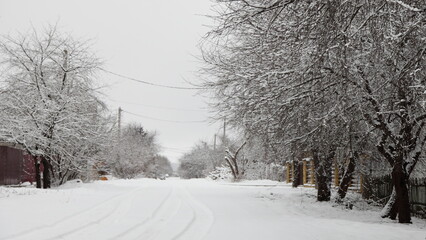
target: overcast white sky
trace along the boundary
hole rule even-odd
[[[196,72],[200,65],[195,57],[200,55],[197,45],[202,37],[208,30],[209,19],[203,15],[211,15],[211,1],[203,0],[103,0],[0,0],[0,35],[29,31],[33,27],[39,29],[46,25],[58,23],[62,32],[70,33],[77,38],[85,39],[90,38],[94,40],[93,48],[99,57],[105,61],[104,68],[110,71],[158,84],[190,87],[186,81],[198,81]],[[203,123],[179,123],[160,121],[136,116],[123,112],[123,123],[137,122],[150,131],[157,131],[159,142],[164,148],[162,153],[172,161],[176,161],[184,151],[189,150],[199,139],[212,142],[214,134],[220,131],[220,123],[211,124],[205,98],[196,95],[197,90],[176,90],[145,85],[127,80],[108,74],[101,74],[100,82],[111,86],[103,90],[106,95],[105,100],[114,112],[120,105],[125,111],[149,117],[173,121],[193,121],[208,120]]]

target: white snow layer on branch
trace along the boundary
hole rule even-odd
[[[400,0],[386,0],[389,2],[395,3],[401,5],[401,6],[406,8],[412,11],[419,12],[423,11],[415,7],[413,7],[407,4]]]

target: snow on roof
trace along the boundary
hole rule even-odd
[[[10,142],[4,141],[0,141],[0,146],[9,147],[15,148],[17,149],[21,149],[21,150],[25,148],[22,145]]]

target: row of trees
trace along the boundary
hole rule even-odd
[[[123,178],[131,178],[144,176],[145,177],[151,177],[156,178],[167,174],[172,176],[173,170],[170,163],[166,157],[159,155],[160,147],[156,142],[156,134],[148,132],[141,126],[136,124],[130,124],[123,129],[122,134],[118,141],[118,143],[114,144],[113,150],[113,154],[107,158],[107,165],[112,173],[116,176]]]
[[[318,185],[318,201],[330,200],[331,163],[336,154],[336,149],[343,149],[349,161],[345,178],[350,179],[354,164],[359,163],[362,155],[363,161],[387,161],[393,181],[394,189],[385,215],[394,219],[398,215],[399,223],[411,222],[408,189],[408,180],[416,165],[424,156],[426,113],[426,81],[426,41],[425,0],[412,1],[408,4],[402,1],[366,0],[353,1],[333,0],[320,1],[252,0],[221,1],[217,4],[216,26],[209,32],[202,47],[208,77],[204,84],[216,97],[215,107],[220,118],[226,117],[233,126],[241,130],[247,138],[255,137],[262,140],[266,147],[282,158],[296,161],[309,154],[314,160]],[[345,184],[343,184],[341,197],[345,197]]]
[[[232,140],[226,137],[222,137],[219,144],[212,146],[206,142],[202,141],[197,144],[188,152],[181,157],[178,172],[180,177],[185,178],[196,178],[213,177],[229,178],[237,181],[241,179],[260,179],[283,180],[284,176],[284,171],[283,162],[276,162],[277,157],[273,156],[261,141],[259,141],[255,138],[245,141],[244,138],[238,137]],[[227,176],[217,176],[225,173]],[[224,167],[229,170],[223,171]]]
[[[111,169],[119,177],[133,177],[137,172],[141,173],[144,169],[136,168],[130,173],[125,172],[122,165],[127,163],[152,161],[155,166],[155,159],[164,159],[158,156],[159,147],[154,142],[154,135],[143,131],[143,140],[137,141],[133,138],[134,126],[130,126],[124,131],[122,140],[117,139],[117,128],[115,121],[104,103],[98,97],[98,88],[94,82],[95,74],[102,62],[90,52],[89,43],[74,40],[71,36],[62,34],[53,26],[42,32],[33,31],[29,34],[3,37],[0,42],[1,61],[0,90],[0,140],[20,144],[28,152],[35,157],[37,187],[41,187],[41,174],[43,178],[43,187],[48,188],[53,184],[61,184],[71,178],[85,177],[95,168]],[[120,156],[120,161],[109,161],[112,156]],[[43,164],[43,175],[39,172]]]
[[[189,152],[184,154],[179,160],[180,164],[178,169],[178,173],[181,178],[203,178],[208,176],[210,172],[214,171],[216,167],[220,167],[223,163],[223,156],[224,150],[223,145],[218,145],[218,147],[211,146],[205,142],[201,141],[192,148]]]

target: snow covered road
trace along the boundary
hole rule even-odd
[[[316,203],[311,189],[292,189],[288,185],[267,181],[245,182],[236,184],[211,182],[206,180],[188,180],[172,179],[162,180],[141,179],[137,180],[118,180],[66,186],[58,189],[46,190],[6,188],[0,188],[0,239],[159,239],[297,239],[365,239],[426,240],[426,221],[418,219],[411,225],[401,225],[388,220],[380,219],[376,210],[372,211],[344,210],[341,206],[334,206],[330,203]]]

